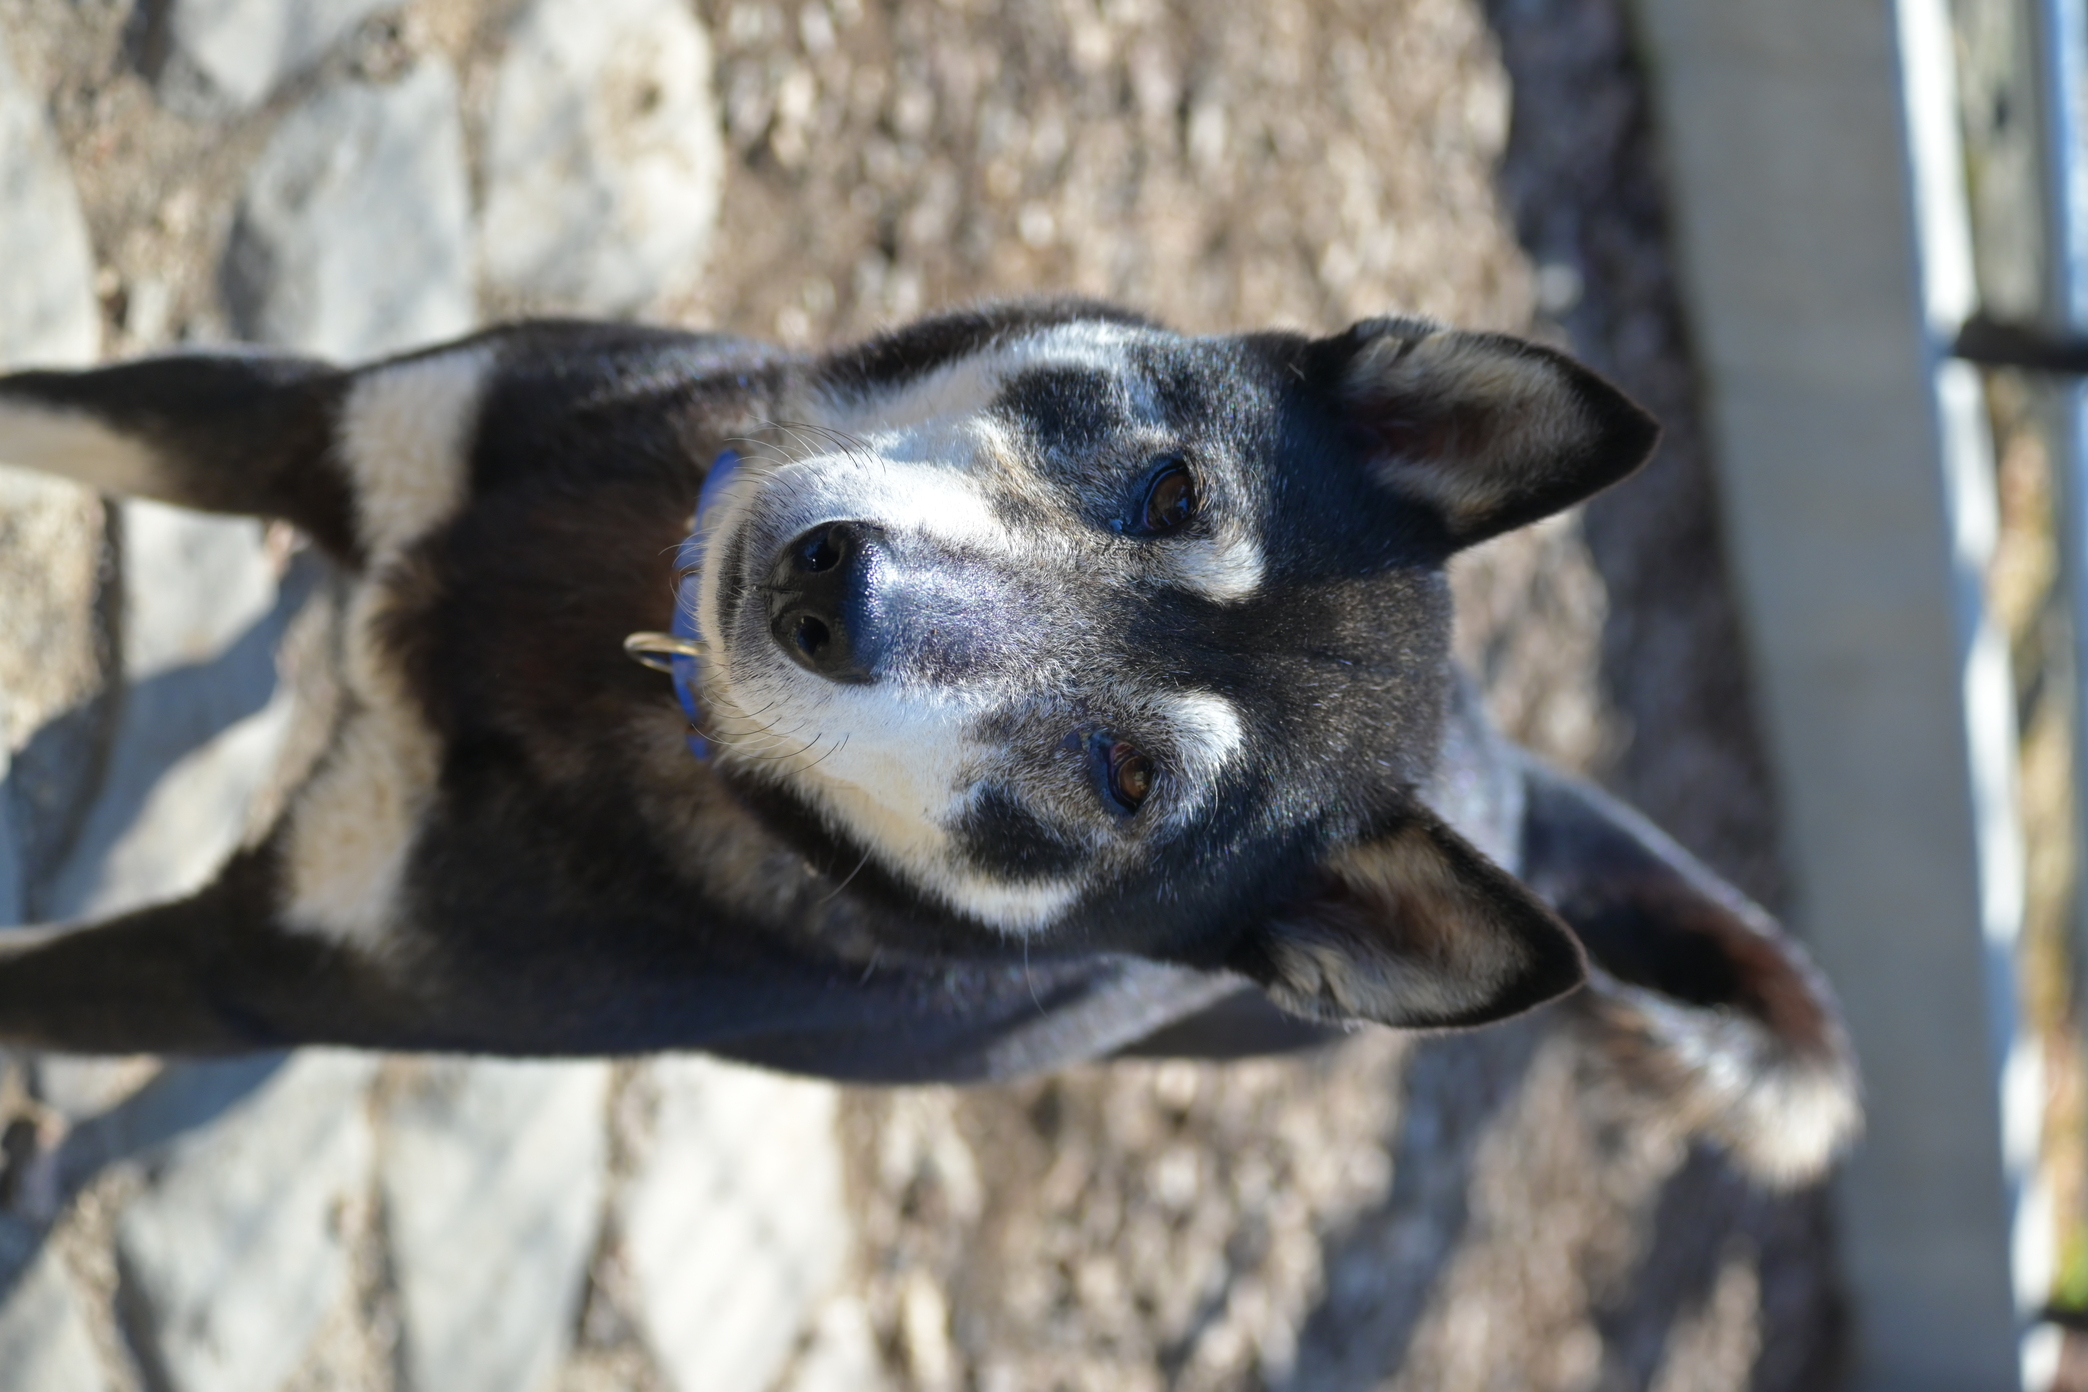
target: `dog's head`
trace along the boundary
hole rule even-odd
[[[1652,447],[1654,423],[1613,388],[1557,352],[1499,335],[1450,332],[1419,320],[1372,320],[1326,340],[1279,333],[1194,339],[1086,307],[990,312],[934,320],[818,363],[799,421],[778,425],[707,508],[696,624],[711,650],[701,689],[718,767],[861,884],[907,895],[982,932],[1239,967],[1303,1012],[1408,1025],[1476,1022],[1521,1010],[1578,982],[1582,961],[1570,935],[1527,891],[1442,824],[1415,797],[1435,767],[1449,678],[1446,559],[1460,548],[1567,506],[1635,469]]]

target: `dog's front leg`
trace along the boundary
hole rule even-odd
[[[28,371],[0,377],[0,462],[68,478],[107,492],[144,497],[201,510],[278,517],[294,522],[344,558],[356,551],[350,484],[337,459],[338,418],[350,378],[320,361],[255,351],[234,353],[179,353],[81,372]]]
[[[182,899],[87,923],[0,929],[0,1043],[90,1053],[223,1053],[271,1047],[335,1033],[349,1016],[385,1012],[384,992],[371,970],[320,937],[284,932],[276,922],[273,855],[267,850],[242,852],[206,888]]]

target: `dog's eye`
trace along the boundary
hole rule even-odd
[[[1103,780],[1109,797],[1127,814],[1136,812],[1150,794],[1156,774],[1151,759],[1133,745],[1105,731],[1095,737],[1102,768]]]
[[[1195,515],[1199,502],[1194,476],[1178,455],[1160,455],[1154,461],[1137,515],[1137,534],[1148,536],[1163,535],[1179,528]]]

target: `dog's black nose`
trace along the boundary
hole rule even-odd
[[[769,575],[769,608],[771,633],[783,650],[806,669],[835,682],[864,683],[874,680],[880,640],[876,618],[878,579],[885,562],[885,532],[874,524],[842,520],[815,527],[784,547]]]

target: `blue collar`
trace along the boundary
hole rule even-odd
[[[694,647],[703,646],[695,625],[701,576],[700,567],[704,549],[698,533],[692,533],[678,548],[675,565],[680,579],[676,589],[674,614],[670,629],[671,635]],[[702,658],[695,653],[678,649],[668,656],[669,671],[674,691],[689,723],[687,742],[691,753],[701,761],[709,757],[709,743],[700,731],[702,714],[695,695],[700,682]]]
[[[713,463],[702,485],[690,535],[678,546],[674,567],[677,578],[673,616],[668,633],[640,632],[629,634],[624,641],[625,652],[644,665],[667,672],[689,726],[687,741],[691,753],[700,760],[709,758],[709,743],[701,732],[702,714],[697,698],[705,647],[696,625],[704,548],[702,523],[707,510],[715,503],[742,458],[730,448],[721,453]]]

